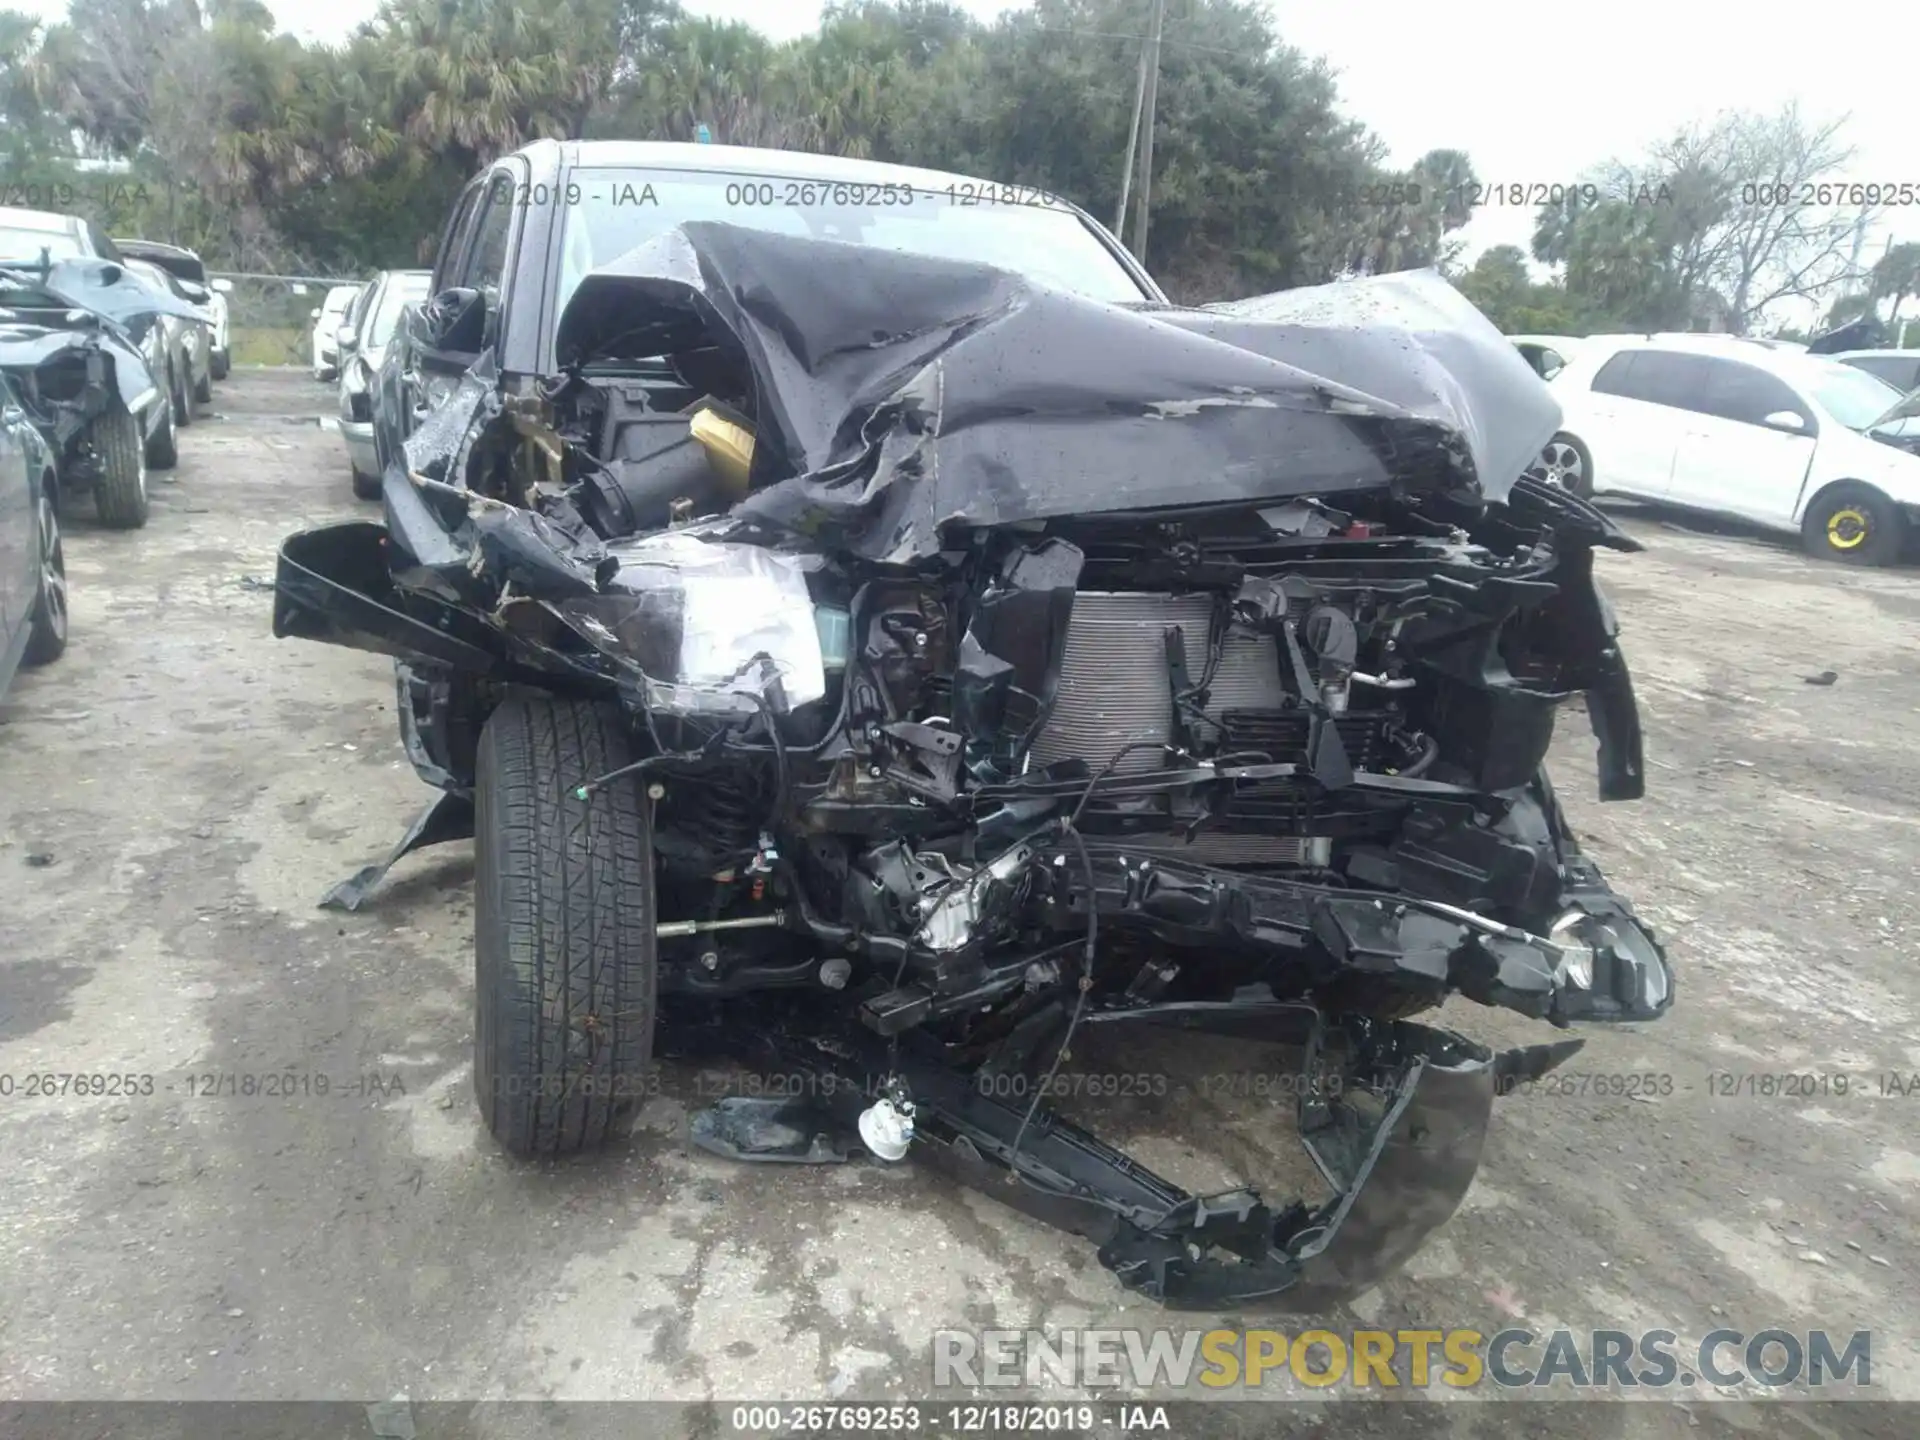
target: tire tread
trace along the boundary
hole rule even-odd
[[[128,529],[144,527],[148,518],[149,500],[139,481],[143,444],[139,423],[130,411],[118,405],[89,421],[89,435],[100,461],[100,475],[94,480],[95,510],[102,524],[114,528]]]
[[[482,732],[477,769],[475,1082],[486,1125],[505,1148],[518,1155],[558,1156],[603,1144],[636,1094],[631,1083],[650,1062],[655,1009],[655,947],[651,839],[645,798],[638,784],[616,782],[584,804],[571,796],[572,788],[627,763],[630,753],[623,718],[615,705],[511,698],[496,708]]]
[[[69,634],[56,632],[48,625],[46,593],[43,580],[36,588],[36,595],[30,618],[30,637],[22,660],[27,666],[39,666],[51,663],[65,653]],[[54,479],[50,474],[41,479],[42,494],[54,493]],[[36,514],[35,521],[36,563],[45,557],[39,551],[41,532]],[[68,621],[70,630],[71,615],[69,610]]]

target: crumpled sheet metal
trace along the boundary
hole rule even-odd
[[[27,326],[0,325],[0,370],[29,371],[56,357],[61,351],[97,348],[111,357],[115,391],[126,406],[137,413],[153,398],[157,388],[140,352],[109,330],[66,330]]]
[[[402,444],[404,465],[409,472],[455,486],[465,484],[464,463],[472,444],[488,422],[501,413],[497,371],[489,357],[466,372],[446,400],[436,406]]]
[[[58,262],[45,271],[9,267],[0,269],[0,287],[18,291],[40,290],[49,306],[62,305],[102,317],[112,324],[50,324],[24,318],[0,327],[0,368],[33,368],[54,357],[61,350],[96,346],[112,359],[115,388],[127,408],[140,412],[150,401],[158,388],[139,349],[132,343],[126,329],[160,314],[197,314],[178,297],[154,291],[111,262],[90,259]]]
[[[53,263],[46,272],[42,286],[77,308],[88,309],[129,328],[151,316],[169,314],[204,322],[207,317],[201,308],[167,291],[157,291],[116,262],[95,258],[74,258]]]
[[[995,268],[695,221],[658,237],[583,279],[558,321],[555,352],[563,366],[598,357],[644,357],[715,344],[743,359],[755,382],[755,491],[732,513],[771,521],[823,547],[899,564],[937,554],[945,524],[984,526],[1070,515],[1401,487],[1500,502],[1560,422],[1557,401],[1492,325],[1434,273],[1380,277],[1268,298],[1248,313],[1117,306],[1058,291]]]
[[[1518,477],[1533,463],[1562,420],[1557,400],[1495,326],[1435,270],[1426,269],[1300,288],[1207,307],[1169,319],[1224,342],[1237,344],[1362,391],[1455,431],[1469,454],[1485,500],[1503,502]]]

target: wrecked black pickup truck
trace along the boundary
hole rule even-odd
[[[832,1078],[797,1101],[730,1100],[695,1118],[695,1142],[726,1155],[791,1162],[845,1159],[851,1133],[884,1160],[911,1154],[1089,1239],[1121,1283],[1173,1307],[1311,1308],[1394,1271],[1451,1214],[1472,1180],[1496,1092],[1565,1061],[1578,1039],[1497,1052],[1411,1019],[1455,993],[1565,1026],[1659,1018],[1673,996],[1665,952],[1579,848],[1542,765],[1558,711],[1582,697],[1596,735],[1601,799],[1642,794],[1641,740],[1629,674],[1591,552],[1639,548],[1586,502],[1520,477],[1559,418],[1553,397],[1487,321],[1435,274],[1395,275],[1269,297],[1251,314],[1106,303],[980,264],[691,221],[586,274],[556,323],[554,371],[533,387],[503,387],[487,361],[468,374],[385,474],[386,524],[348,523],[289,536],[279,562],[274,631],[396,656],[403,738],[417,770],[443,792],[397,849],[476,836],[476,1090],[488,1127],[514,1153],[569,1152],[607,1138],[657,1047]],[[1082,1032],[1146,1025],[1289,1042],[1302,1056],[1301,1138],[1332,1192],[1322,1204],[1188,1193],[994,1076],[1051,1076]],[[337,889],[334,903],[361,904],[384,864]]]

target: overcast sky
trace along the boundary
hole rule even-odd
[[[1355,6],[1316,0],[1266,0],[1287,43],[1329,60],[1339,73],[1344,106],[1387,142],[1397,165],[1442,145],[1467,151],[1482,182],[1530,184],[1571,181],[1590,164],[1635,152],[1688,122],[1731,108],[1772,109],[1795,97],[1810,117],[1851,116],[1847,132],[1858,156],[1841,179],[1920,184],[1920,123],[1913,82],[1920,41],[1920,4],[1913,0],[1855,0],[1830,10],[1766,9],[1719,0],[1609,0],[1596,4],[1543,0],[1500,0]],[[775,38],[792,38],[818,25],[819,0],[688,0],[692,12],[749,22]],[[284,27],[309,38],[334,40],[374,12],[376,0],[335,0],[325,6],[268,0]],[[1532,210],[1483,208],[1466,231],[1470,254],[1501,241],[1527,245]],[[1868,250],[1869,259],[1889,237],[1920,240],[1920,204],[1890,214]],[[1175,42],[1192,0],[1169,0],[1166,38]],[[998,0],[959,0],[983,19],[1011,7]],[[65,13],[65,0],[27,0],[50,18]]]

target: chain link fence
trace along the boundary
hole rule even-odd
[[[337,285],[360,285],[366,277],[344,276],[333,277],[209,271],[210,278],[228,282],[229,341],[232,364],[311,367],[313,361],[313,313],[320,308],[329,289]]]

